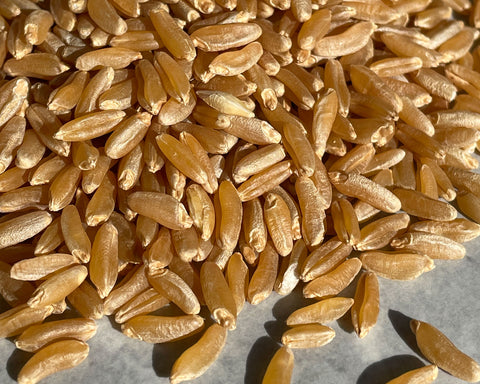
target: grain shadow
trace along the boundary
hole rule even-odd
[[[338,325],[344,332],[348,333],[352,333],[354,332],[354,328],[352,323],[351,312],[349,309],[346,314],[337,320]]]
[[[268,365],[271,359],[279,347],[279,344],[277,343],[271,338],[267,336],[262,336],[255,341],[247,357],[245,374],[244,379],[244,384],[261,384]]]
[[[12,353],[8,359],[6,363],[6,369],[8,374],[12,379],[16,381],[19,373],[22,368],[25,364],[34,354],[17,349],[15,349]]]
[[[362,372],[356,382],[356,384],[383,384],[399,376],[408,371],[423,367],[424,363],[417,357],[410,355],[396,355],[371,364]]]
[[[267,321],[264,325],[264,327],[267,333],[274,342],[281,343],[281,338],[284,332],[289,328],[284,321],[280,321],[276,320],[278,321]]]
[[[317,301],[303,298],[302,290],[300,284],[288,295],[284,296],[277,300],[272,309],[272,313],[275,318],[280,321],[285,321],[292,312],[298,309],[313,303]]]
[[[388,312],[388,316],[395,330],[402,339],[412,351],[421,356],[422,355],[417,345],[415,336],[411,330],[410,325],[411,318],[398,311],[390,309]]]

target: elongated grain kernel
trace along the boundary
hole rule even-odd
[[[226,279],[234,300],[236,308],[237,316],[243,308],[246,300],[248,284],[249,280],[248,268],[243,260],[242,256],[239,252],[235,252],[230,258],[228,262],[226,273]]]
[[[344,262],[332,271],[309,282],[303,289],[303,295],[307,298],[322,298],[337,294],[349,285],[353,280],[360,270],[362,264],[360,260],[355,257]]]
[[[370,204],[375,207],[385,212],[394,213],[398,211],[403,206],[399,199],[395,195],[385,188],[367,178],[360,175],[352,174],[347,174],[339,172],[330,172],[329,176],[332,183],[340,192],[346,194],[344,195],[355,197]]]
[[[116,281],[118,272],[118,232],[114,225],[107,222],[101,226],[97,232],[92,245],[91,258],[89,266],[89,275],[92,282],[96,287],[102,299],[108,296]]]
[[[189,102],[190,94],[190,85],[189,80],[184,72],[173,58],[167,54],[162,52],[156,52],[154,65],[161,79],[163,86],[168,94],[179,102],[186,104]],[[151,79],[145,79],[148,81]]]
[[[104,313],[104,308],[102,299],[99,297],[97,292],[88,282],[84,281],[80,286],[67,296],[68,301],[83,317],[91,319],[98,319],[102,317]]]
[[[231,24],[206,26],[199,29],[192,33],[191,38],[196,47],[207,52],[228,50],[229,49],[243,46],[257,39],[262,34],[262,30],[258,25],[250,23],[233,23]]]
[[[341,264],[350,255],[352,248],[349,244],[342,243],[336,236],[314,250],[306,259],[302,266],[302,272],[301,276],[303,281],[311,281],[317,277],[329,272]]]
[[[167,226],[169,228],[178,230],[188,228],[193,224],[193,220],[188,215],[184,206],[171,196],[162,193],[150,192],[135,192],[128,196],[128,204],[131,209],[139,214],[149,217],[158,222],[159,224]]]
[[[262,384],[289,384],[291,381],[293,371],[294,361],[294,356],[292,352],[288,347],[284,346],[278,350],[272,358],[268,366],[262,381]]]
[[[403,252],[371,251],[361,253],[360,259],[364,268],[375,273],[379,276],[390,279],[399,280],[411,280],[416,278],[425,272],[431,271],[434,267],[434,263],[432,259],[427,256],[410,251]]]
[[[35,352],[47,345],[58,340],[66,338],[79,340],[85,342],[94,336],[97,330],[97,325],[93,320],[87,319],[78,318],[72,319],[59,320],[38,325],[33,325],[23,332],[15,341],[16,347],[27,352]]]
[[[322,346],[332,341],[335,336],[335,331],[331,328],[327,326],[318,324],[306,324],[304,325],[299,325],[292,328],[283,333],[282,338],[282,343],[289,348],[314,348]]]
[[[265,198],[264,213],[265,219],[270,236],[277,251],[281,256],[286,256],[292,251],[293,245],[293,239],[292,226],[290,212],[287,205],[280,196],[273,193],[268,193]]]
[[[326,299],[299,309],[290,314],[286,321],[287,325],[291,326],[295,326],[303,324],[310,324],[315,323],[324,324],[339,319],[350,309],[354,302],[352,298],[334,297],[335,298]]]
[[[379,249],[389,244],[390,240],[407,228],[410,222],[410,218],[408,214],[402,213],[387,216],[374,221],[364,226],[360,232],[360,241],[355,245],[355,249],[361,251]]]
[[[218,215],[216,221],[218,226],[217,245],[225,250],[233,250],[238,240],[240,233],[243,214],[243,209],[239,195],[232,183],[224,180],[219,187],[218,194],[219,206],[220,210],[216,212]]]
[[[338,237],[343,243],[355,245],[359,241],[361,236],[358,221],[353,207],[349,201],[345,199],[338,199],[331,204],[331,213],[334,224],[334,227]]]
[[[248,288],[248,299],[251,304],[255,305],[266,299],[271,293],[274,286],[278,268],[278,255],[273,246],[270,242],[267,242],[265,249],[260,253],[258,265],[250,281]]]
[[[119,16],[116,11],[112,4],[106,0],[95,0],[87,2],[87,7],[88,13],[92,20],[101,28],[106,32],[110,34],[117,35],[121,35],[127,31],[127,25],[124,19]]]
[[[409,250],[418,252],[426,255],[433,259],[462,259],[466,253],[465,247],[455,241],[443,236],[421,232],[408,232],[393,239],[390,243],[393,248],[403,250]]]
[[[265,247],[267,240],[267,228],[264,219],[263,211],[260,199],[256,198],[244,203],[243,232],[246,242],[258,252],[262,252]]]
[[[205,301],[215,321],[228,329],[232,330],[236,328],[236,319],[237,313],[235,300],[220,268],[214,262],[204,262],[200,272],[200,277],[202,286],[202,290]]]
[[[42,211],[36,211],[28,213],[7,220],[0,223],[0,249],[2,249],[22,242],[34,236],[39,233],[49,225],[52,221],[52,217],[48,212]]]
[[[133,317],[122,325],[122,332],[129,337],[141,340],[150,343],[163,343],[182,339],[188,337],[201,331],[204,324],[204,319],[197,315],[175,316],[170,317],[147,315]]]
[[[417,344],[420,350],[425,357],[440,368],[446,371],[456,377],[469,382],[478,382],[480,379],[480,367],[478,363],[468,356],[463,353],[439,330],[428,323],[417,320],[411,320],[410,326],[416,338]]]
[[[290,255],[282,259],[280,268],[274,288],[277,293],[281,295],[286,295],[292,292],[300,281],[301,268],[307,256],[308,251],[305,243],[301,238],[295,242],[291,253]]]
[[[197,314],[200,310],[200,305],[198,300],[194,293],[184,280],[174,273],[166,269],[155,271],[149,271],[148,279],[151,285],[163,295],[182,309],[187,314]]]
[[[173,56],[179,59],[185,59],[189,61],[193,60],[196,56],[193,37],[188,35],[177,25],[175,21],[168,13],[163,10],[156,11],[150,12],[150,18],[164,45]]]
[[[148,314],[164,307],[169,304],[169,300],[164,297],[154,289],[151,288],[139,294],[122,306],[115,314],[115,321],[120,324],[122,324],[135,317]]]
[[[470,241],[480,235],[480,225],[463,218],[458,218],[448,222],[442,222],[430,220],[419,221],[409,226],[409,230],[413,231],[430,233],[446,237],[454,241],[461,243]]]
[[[73,266],[64,271],[54,275],[46,280],[41,284],[37,288],[27,303],[31,308],[37,308],[53,304],[63,299],[77,288],[85,279],[88,273],[87,268],[83,266]]]
[[[91,254],[91,243],[83,227],[79,213],[76,207],[71,204],[63,209],[61,219],[61,225],[62,233],[68,248],[73,255],[83,262],[88,262]]]
[[[151,287],[147,279],[145,266],[141,265],[134,269],[122,280],[122,284],[115,288],[111,292],[104,302],[104,313],[107,315],[114,313],[123,305],[138,294],[146,290]]]
[[[50,375],[63,370],[69,369],[78,365],[86,359],[89,352],[89,348],[87,344],[81,341],[75,340],[59,341],[40,350],[23,366],[18,376],[17,381],[22,384],[35,383]]]
[[[64,124],[57,132],[54,136],[55,138],[66,141],[82,141],[96,138],[112,131],[117,124],[124,118],[125,113],[121,111],[103,111],[101,112],[95,112],[81,117]]]
[[[438,367],[435,365],[430,365],[423,367],[409,371],[394,379],[390,380],[387,384],[406,384],[418,382],[428,384],[432,382],[437,378],[438,374]]]
[[[44,154],[46,149],[39,137],[33,130],[27,129],[24,136],[23,142],[17,150],[15,162],[16,166],[23,169],[31,169],[41,162],[40,161]]]
[[[400,199],[402,208],[406,212],[411,215],[427,219],[441,221],[450,221],[455,219],[457,215],[456,209],[447,203],[437,200],[432,199],[419,192],[411,190],[398,188],[394,190],[395,195]]]
[[[78,57],[75,63],[76,68],[83,71],[98,70],[107,67],[111,67],[114,69],[121,69],[126,67],[136,60],[141,59],[141,53],[137,51],[125,48],[112,47],[110,48],[104,48],[97,50],[88,52]]]
[[[138,113],[122,122],[116,127],[114,132],[110,135],[105,144],[105,154],[112,159],[118,159],[124,156],[134,148],[143,138],[145,136],[150,125],[152,116],[147,113]]]
[[[233,76],[241,74],[252,66],[257,63],[263,53],[263,49],[260,43],[254,42],[247,45],[239,51],[223,53],[215,58],[209,65],[210,72],[216,75],[227,76]]]
[[[214,362],[218,357],[226,343],[227,329],[217,324],[212,324],[205,332],[197,343],[183,352],[181,356],[175,361],[170,374],[170,383],[175,384],[188,380],[192,380],[202,375]]]
[[[188,177],[200,184],[205,184],[207,181],[207,175],[204,169],[202,169],[197,160],[187,145],[180,142],[172,136],[164,133],[156,138],[157,143],[165,156],[169,159],[176,168]]]
[[[80,263],[79,261],[74,255],[57,253],[55,254],[37,256],[34,258],[22,260],[14,264],[10,272],[10,276],[15,279],[20,280],[35,281],[44,278],[48,275],[69,266]]]
[[[1,330],[0,334],[2,338],[15,336],[20,334],[30,326],[41,322],[46,318],[52,314],[54,309],[52,305],[38,308],[31,308],[26,304],[22,304],[3,313],[0,319]]]
[[[305,176],[300,176],[295,183],[295,189],[297,194],[302,215],[302,233],[306,243],[313,246],[318,245],[322,242],[325,232],[325,226],[323,222],[325,215],[322,202],[317,189],[312,180]]]
[[[337,35],[324,37],[317,42],[312,51],[317,55],[330,58],[347,55],[356,52],[367,44],[370,36],[374,31],[376,27],[372,22],[368,21],[369,22],[360,22],[350,27],[344,32]]]
[[[425,68],[437,67],[440,63],[442,59],[442,55],[436,51],[418,44],[406,36],[392,33],[382,33],[381,38],[387,47],[398,56],[415,57],[419,57],[422,61],[424,69]]]
[[[65,72],[69,69],[69,66],[62,62],[56,55],[48,53],[29,53],[19,60],[11,59],[6,61],[3,67],[4,71],[9,75],[13,77],[18,76],[27,76],[42,79],[49,80]]]
[[[379,285],[378,280],[375,274],[371,272],[364,272],[361,276],[357,284],[357,287],[351,312],[352,321],[355,331],[360,338],[366,337],[372,327],[376,324],[380,308],[379,307]]]
[[[283,128],[284,144],[285,148],[291,157],[295,165],[301,174],[304,174],[309,177],[313,175],[315,168],[315,153],[305,134],[295,125],[286,123]]]
[[[321,157],[325,153],[326,143],[332,129],[335,118],[338,108],[338,99],[335,90],[331,89],[328,89],[318,98],[313,107],[312,132],[312,145],[317,156]]]
[[[233,175],[235,182],[240,183],[246,180],[251,176],[264,170],[284,159],[285,155],[285,150],[280,144],[271,144],[255,151],[242,158],[235,166],[233,171]]]

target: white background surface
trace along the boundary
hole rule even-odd
[[[465,353],[480,361],[480,276],[480,239],[466,244],[468,257],[459,261],[436,261],[436,268],[412,282],[391,281],[380,278],[381,309],[377,324],[366,338],[361,340],[353,333],[348,313],[344,318],[329,325],[335,329],[337,335],[330,344],[317,349],[294,350],[295,364],[292,383],[301,384],[315,383],[330,384],[382,384],[408,370],[418,368],[429,363],[416,351],[414,337],[409,328],[407,316],[429,322],[441,330]],[[168,383],[168,374],[173,363],[183,350],[197,340],[198,336],[178,342],[159,345],[153,345],[128,338],[112,327],[108,317],[98,321],[99,328],[96,336],[89,341],[90,354],[87,360],[74,369],[48,377],[41,383],[50,384],[70,383],[81,384],[93,384]],[[286,328],[284,320],[292,311],[314,300],[304,300],[298,288],[293,294],[283,298],[274,292],[271,297],[256,307],[246,304],[239,317],[237,329],[229,333],[226,346],[217,362],[201,377],[193,382],[200,384],[229,383],[234,384],[260,384],[268,362],[277,348],[282,333]],[[22,364],[32,355],[15,349],[11,340],[0,340],[0,384],[13,384]],[[442,371],[435,383],[444,384],[463,383]],[[354,284],[341,295],[353,297]],[[6,303],[1,302],[2,311]]]

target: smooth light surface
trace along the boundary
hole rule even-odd
[[[350,323],[349,313],[342,319],[329,324],[336,332],[336,337],[331,343],[320,348],[294,351],[295,361],[292,384],[308,384],[320,382],[324,384],[382,384],[405,372],[429,364],[416,351],[414,335],[410,330],[407,316],[429,322],[443,332],[460,350],[480,362],[480,346],[477,336],[480,332],[480,324],[478,320],[480,283],[478,276],[480,269],[480,238],[466,244],[467,254],[465,259],[457,261],[437,260],[435,269],[410,282],[392,281],[380,278],[380,311],[378,323],[363,340],[357,338]],[[99,326],[96,336],[89,340],[90,355],[81,365],[71,370],[59,373],[44,380],[42,384],[63,384],[70,381],[79,384],[128,384],[136,382],[167,384],[169,372],[174,361],[199,335],[173,343],[153,345],[130,339],[112,327],[107,317],[97,322]],[[268,299],[255,307],[247,304],[239,316],[236,330],[228,333],[226,345],[218,361],[201,377],[192,383],[205,384],[227,383],[236,384],[260,384],[269,361],[278,347],[277,343],[286,327],[285,320],[292,311],[315,301],[303,299],[298,288],[290,296],[282,297],[275,293]],[[31,355],[15,349],[11,341],[3,339],[0,343],[0,384],[12,384],[22,365]],[[459,384],[463,382],[440,370],[437,384]],[[353,297],[354,289],[353,285],[340,296]],[[1,308],[6,310],[6,305],[2,300]]]

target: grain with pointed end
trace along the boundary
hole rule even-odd
[[[122,332],[129,337],[141,340],[150,343],[164,343],[179,340],[193,335],[201,331],[204,325],[204,319],[197,315],[175,316],[168,317],[164,316],[142,315],[131,319],[122,325]]]
[[[35,211],[14,217],[0,223],[0,249],[6,248],[13,245],[18,244],[26,240],[31,238],[39,233],[49,225],[52,221],[52,215],[45,211]]]
[[[248,288],[248,299],[251,304],[256,305],[267,298],[271,293],[274,287],[276,277],[278,268],[278,255],[271,242],[267,242],[265,249],[260,253],[258,265],[254,273],[251,278]]]
[[[322,298],[338,294],[341,291],[351,283],[362,267],[362,264],[360,260],[356,258],[352,258],[345,261],[333,270],[332,271],[313,280],[306,285],[303,289],[303,295],[307,298]]]
[[[187,314],[198,314],[200,310],[200,304],[195,294],[185,281],[175,273],[166,269],[155,271],[149,271],[148,280],[153,287],[159,291],[163,295],[175,304]]]
[[[299,325],[292,328],[283,333],[282,338],[282,343],[289,348],[313,348],[320,347],[332,341],[335,336],[335,331],[331,328],[327,326],[319,324],[305,324],[303,325]]]
[[[248,44],[254,41],[261,36],[262,30],[258,25],[251,23],[234,23],[230,24],[206,26],[199,29],[192,33],[191,38],[196,47],[207,52],[218,51],[222,51],[243,46]]]
[[[77,288],[85,279],[87,277],[88,271],[85,266],[74,266],[52,276],[39,285],[27,303],[32,308],[44,307],[58,302],[63,299]]]
[[[412,331],[415,335],[418,347],[424,356],[431,362],[452,375],[468,382],[476,382],[480,381],[480,365],[470,357],[462,352],[439,330],[428,323],[417,320],[411,320],[410,325]]]
[[[202,292],[206,303],[215,321],[224,327],[231,330],[236,329],[236,320],[237,312],[235,300],[222,272],[215,262],[207,262],[202,263],[200,274],[200,278],[202,287]]]
[[[397,213],[371,222],[363,227],[360,232],[360,241],[355,245],[355,249],[361,251],[380,249],[389,244],[390,240],[405,230],[408,226],[410,222],[410,218],[408,214],[404,213]]]
[[[340,172],[330,172],[329,176],[332,183],[338,191],[348,196],[355,197],[370,204],[375,207],[385,212],[394,213],[398,211],[402,206],[402,204],[398,197],[385,188],[363,176],[352,173],[348,174]]]
[[[43,320],[52,314],[54,309],[52,305],[45,306],[37,308],[31,308],[26,304],[22,304],[5,312],[3,312],[0,318],[0,336],[2,338],[15,336],[20,334],[31,326],[36,324],[40,324]]]
[[[417,252],[428,256],[433,259],[462,259],[466,253],[465,247],[459,243],[444,236],[422,232],[408,232],[393,239],[390,243],[392,247],[398,250],[408,250]]]
[[[166,194],[154,192],[134,192],[128,196],[128,207],[139,214],[149,217],[161,224],[169,228],[178,230],[188,228],[193,224],[193,221],[188,214],[184,206],[174,198]]]
[[[82,141],[96,138],[112,131],[122,121],[125,116],[124,111],[102,111],[100,112],[94,112],[70,121],[61,127],[54,136],[57,139],[67,141]]]
[[[192,346],[182,353],[173,365],[170,375],[170,383],[177,384],[188,380],[192,380],[200,376],[213,364],[220,354],[226,342],[227,333],[227,329],[217,324],[214,324],[209,327],[198,341]]]
[[[225,276],[236,306],[236,314],[238,315],[243,308],[246,300],[248,286],[249,280],[249,271],[247,266],[243,260],[242,253],[236,252],[229,259],[227,267]]]
[[[37,352],[34,356],[30,358],[20,371],[17,380],[21,384],[34,384],[46,377],[58,372],[72,368],[78,365],[87,358],[89,351],[88,343],[76,340],[65,340],[57,342],[45,347]]]
[[[75,64],[77,69],[84,71],[99,70],[105,67],[111,67],[114,69],[120,69],[125,68],[135,61],[141,59],[141,53],[137,51],[129,49],[116,47],[112,47],[110,48],[103,48],[85,53],[77,58]]]
[[[268,193],[265,198],[264,213],[266,224],[271,238],[277,252],[282,256],[287,256],[292,251],[293,245],[293,238],[291,218],[289,209],[282,197],[273,193]]]
[[[459,243],[467,242],[472,240],[480,235],[480,225],[463,218],[458,218],[448,222],[442,222],[431,220],[418,221],[409,226],[409,231],[423,232],[430,233],[446,237]]]
[[[53,253],[53,254],[37,256],[36,257],[19,261],[13,265],[10,271],[10,276],[15,279],[18,280],[34,281],[42,279],[55,272],[75,264],[79,264],[79,260],[74,256],[69,254]]]
[[[435,267],[434,262],[430,257],[410,251],[400,251],[396,252],[382,251],[367,251],[369,252],[364,252],[359,256],[363,266],[367,270],[375,273],[379,276],[390,279],[399,280],[413,280],[422,274],[431,270]]]
[[[218,191],[218,195],[219,209],[215,211],[217,215],[216,220],[218,230],[217,237],[217,245],[224,250],[233,250],[237,244],[241,228],[243,213],[243,207],[238,192],[232,183],[228,181],[223,181],[220,185]]]
[[[322,300],[316,303],[301,308],[291,313],[285,322],[289,326],[295,326],[305,324],[314,324],[312,323],[324,324],[339,319],[350,309],[354,302],[352,298],[336,297],[328,299]]]
[[[58,340],[67,338],[86,342],[88,340],[94,336],[97,330],[97,325],[92,319],[73,318],[75,319],[69,319],[53,321],[38,325],[33,325],[23,332],[15,341],[16,347],[24,351],[31,352],[35,352],[47,345]]]
[[[319,245],[323,240],[325,232],[325,226],[324,222],[325,214],[322,200],[319,195],[319,193],[313,181],[306,176],[299,177],[295,183],[295,188],[302,215],[302,234],[307,244],[312,246]]]
[[[394,191],[395,195],[400,199],[402,208],[407,213],[421,218],[440,221],[450,221],[455,219],[457,215],[457,212],[455,208],[449,204],[441,201],[432,199],[421,193],[413,190],[396,188]]]
[[[292,352],[288,347],[284,346],[278,350],[272,358],[268,366],[262,381],[262,384],[290,384],[293,372],[294,362],[294,356]]]
[[[387,384],[413,384],[417,382],[420,383],[428,384],[436,380],[438,373],[438,367],[435,365],[430,365],[423,367],[409,371],[394,379],[390,380]]]
[[[360,338],[366,337],[372,327],[376,324],[380,308],[379,305],[379,285],[378,280],[375,274],[371,272],[365,272],[360,277],[357,286],[354,299],[354,303],[351,311],[352,321],[355,331]]]

